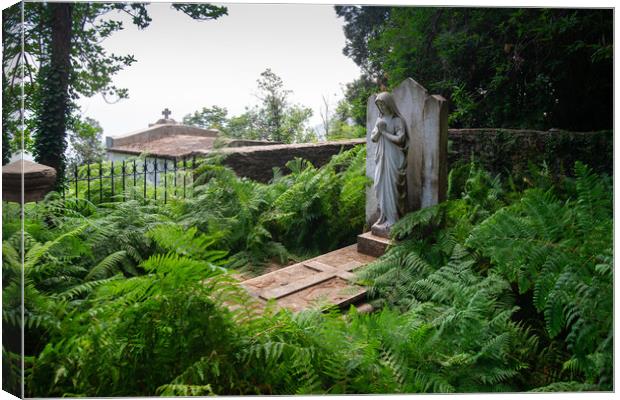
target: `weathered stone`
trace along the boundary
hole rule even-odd
[[[380,236],[375,235],[371,232],[367,232],[363,234],[357,236],[357,251],[363,254],[366,254],[374,257],[378,257],[382,256],[385,252],[387,248],[391,243],[391,240]]]
[[[374,257],[356,252],[356,246],[352,245],[269,273],[261,276],[244,281],[242,285],[258,300],[263,303],[269,300],[276,301],[277,306],[287,308],[293,311],[299,311],[313,307],[335,306],[343,307],[347,305],[356,303],[365,296],[366,288],[354,284],[355,276],[351,271],[369,263],[375,259]]]
[[[545,131],[510,129],[483,128],[485,129],[449,129],[450,151],[447,158],[451,167],[458,161],[468,161],[472,158],[483,167],[494,175],[500,173],[527,173],[530,164],[541,166],[544,161],[553,174],[570,174],[574,165],[575,161],[582,161],[598,172],[613,174],[613,131],[581,132],[561,131],[555,130]]]
[[[409,137],[409,146],[407,156],[407,187],[406,212],[412,211],[433,205],[444,200],[447,187],[447,103],[443,97],[435,95],[429,95],[426,89],[410,78],[404,81],[392,91],[392,95],[401,115],[405,120]],[[375,103],[375,95],[369,98],[367,106],[367,153],[366,174],[372,180],[374,176],[376,144],[372,141],[370,135],[379,116],[379,111]],[[372,187],[367,190],[366,203],[366,217],[368,226],[372,226],[378,217],[376,196]]]
[[[448,135],[451,145],[446,170],[458,160],[469,161],[472,157],[484,167],[493,173],[505,173],[510,170],[527,171],[528,161],[539,163],[544,161],[555,170],[568,171],[573,165],[575,160],[581,160],[601,172],[613,173],[613,131],[591,132],[543,131],[500,129],[448,129]],[[342,150],[347,150],[357,145],[366,143],[366,139],[353,139],[345,141],[308,144],[287,144],[263,146],[248,150],[247,146],[234,148],[230,144],[225,151],[229,160],[224,160],[224,164],[229,166],[240,176],[245,176],[265,183],[273,177],[272,167],[279,167],[286,173],[285,163],[296,156],[308,159],[317,167],[324,165],[332,156]],[[367,158],[367,169],[374,160]],[[236,150],[241,154],[235,155]]]
[[[364,142],[361,140],[347,140],[341,141],[299,144],[287,144],[263,146],[224,148],[219,151],[226,156],[222,163],[235,171],[237,175],[245,177],[261,182],[267,182],[273,178],[273,168],[280,168],[287,174],[286,163],[298,157],[310,161],[314,166],[319,167],[329,162],[332,156]]]
[[[389,92],[382,92],[376,96],[375,103],[380,113],[373,129],[370,133],[371,142],[377,145],[374,157],[375,165],[373,191],[376,197],[378,216],[377,221],[372,225],[371,230],[375,235],[388,238],[391,228],[406,211],[407,187],[406,183],[407,165],[407,152],[409,141],[405,120],[395,103],[394,98]]]
[[[23,174],[24,194],[23,199],[25,203],[43,199],[46,194],[52,190],[56,181],[56,170],[51,167],[25,160],[19,160],[2,167],[2,175],[3,181],[2,188],[3,200],[21,203],[22,199],[21,193],[22,189],[22,176]]]
[[[356,306],[357,312],[361,314],[367,314],[371,313],[375,311],[375,307],[369,303],[363,303]]]

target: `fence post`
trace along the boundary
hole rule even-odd
[[[193,197],[193,186],[194,172],[196,169],[196,154],[192,155],[192,166],[191,179],[192,189],[191,194]]]
[[[187,159],[185,156],[183,159],[183,197],[186,198],[186,179],[187,163]]]
[[[126,201],[125,188],[125,181],[126,167],[126,163],[124,159],[122,162],[122,169],[121,167],[122,175],[122,185],[123,197],[123,201]]]
[[[100,203],[104,202],[103,201],[103,185],[102,181],[103,175],[102,167],[102,163],[100,160],[99,165],[99,185]]]
[[[143,192],[144,200],[146,200],[146,196],[147,182],[146,184],[147,178],[147,170],[148,168],[146,156],[144,160],[143,171],[144,177],[143,188]]]
[[[168,203],[167,202],[167,159],[164,159],[164,204]]]
[[[114,183],[114,161],[112,161],[111,164],[111,201],[114,201],[115,190]]]
[[[173,161],[174,175],[173,186],[174,184],[174,195],[176,198],[177,192],[177,160],[176,157]]]
[[[136,161],[134,158],[133,163],[133,186],[134,198],[135,200],[135,195],[136,177]]]
[[[87,163],[87,197],[88,201],[91,201],[90,190],[90,165],[91,164]]]
[[[157,158],[155,155],[154,162],[154,200],[157,200]]]
[[[76,199],[79,199],[78,190],[78,167],[76,164],[74,169],[75,185],[75,195]]]

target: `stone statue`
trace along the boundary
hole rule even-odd
[[[375,102],[380,114],[371,133],[371,140],[376,143],[374,183],[374,190],[376,195],[379,218],[371,228],[372,234],[383,237],[389,237],[390,228],[405,212],[407,191],[406,185],[408,138],[405,120],[400,113],[391,94],[387,92],[383,92],[377,95]]]

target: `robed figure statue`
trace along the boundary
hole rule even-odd
[[[377,143],[375,157],[376,167],[374,175],[374,188],[378,204],[379,218],[371,228],[372,233],[378,236],[389,237],[390,228],[404,213],[406,197],[406,174],[408,139],[406,124],[397,107],[391,94],[387,92],[383,92],[377,95],[375,102],[379,110],[380,115],[371,134],[371,140]]]

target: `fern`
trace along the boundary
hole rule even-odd
[[[610,192],[606,178],[597,176],[584,166],[576,163],[576,191],[565,201],[556,198],[551,191],[545,192],[536,189],[528,190],[519,203],[501,210],[474,229],[467,243],[489,257],[497,270],[508,279],[518,284],[521,293],[533,292],[533,304],[544,317],[546,331],[550,338],[555,338],[565,331],[568,346],[572,353],[572,370],[584,374],[588,382],[597,384],[602,381],[610,382],[610,367],[604,367],[605,362],[599,363],[600,343],[608,337],[611,308],[609,297],[611,282],[610,268],[604,264],[597,270],[595,260],[604,254],[611,254],[611,233],[612,213]],[[592,309],[597,309],[597,317],[591,314]]]
[[[94,267],[90,270],[88,274],[84,277],[84,280],[100,279],[114,275],[115,273],[119,271],[118,264],[125,260],[127,256],[127,251],[121,250],[110,254],[102,260]]]

